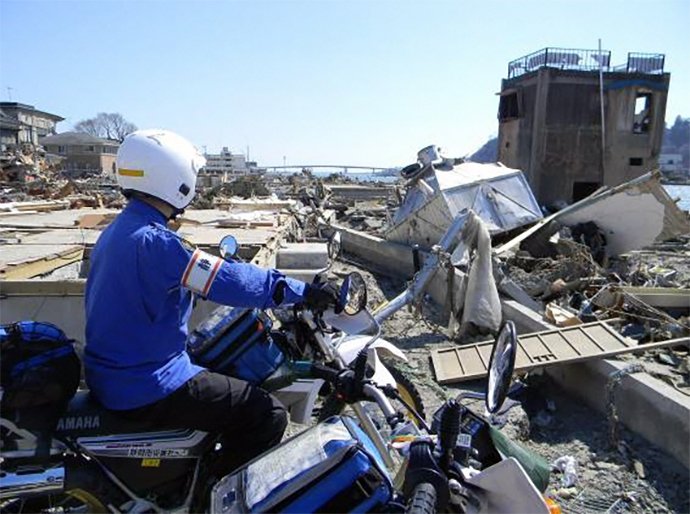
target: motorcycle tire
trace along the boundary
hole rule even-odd
[[[433,514],[437,512],[436,507],[437,493],[433,485],[429,483],[422,483],[417,485],[414,489],[404,514]]]
[[[413,382],[400,370],[388,362],[386,362],[386,366],[395,380],[399,394],[404,401],[413,407],[420,416],[425,419],[425,412],[422,398]],[[342,414],[348,404],[337,398],[334,394],[330,394],[323,401],[318,417],[319,423],[332,416]],[[409,413],[408,418],[418,424],[415,418]]]

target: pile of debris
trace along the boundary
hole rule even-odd
[[[3,212],[17,210],[18,203],[28,202],[37,209],[50,207],[52,200],[68,200],[67,208],[94,207],[103,207],[120,208],[124,203],[124,199],[113,181],[104,177],[93,177],[76,180],[63,176],[59,169],[63,158],[59,156],[46,153],[42,146],[23,145],[22,146],[5,150],[0,156],[0,200]]]
[[[406,370],[422,385],[425,404],[433,405],[458,392],[447,388],[472,387],[468,380],[484,377],[492,343],[483,333],[492,332],[495,320],[488,316],[478,332],[451,329],[453,322],[464,324],[467,310],[500,313],[520,326],[516,371],[526,379],[524,388],[549,399],[545,408],[522,416],[516,427],[521,439],[554,462],[566,456],[584,468],[576,488],[554,484],[554,494],[574,511],[585,505],[627,506],[635,512],[687,505],[687,470],[677,466],[687,465],[687,398],[690,394],[690,219],[665,192],[656,173],[650,173],[619,186],[602,190],[545,218],[520,170],[443,160],[428,152],[418,163],[403,170],[406,191],[393,214],[385,202],[350,206],[331,227],[342,231],[345,260],[400,281],[416,277],[427,255],[440,251],[436,245],[449,227],[463,217],[467,220],[459,235],[461,249],[443,257],[439,283],[425,289],[434,304],[419,300],[416,310],[400,311],[382,327],[387,339],[405,350],[410,363]],[[400,288],[377,295],[373,284],[386,284],[379,276],[371,282],[372,303],[390,301]],[[610,434],[623,432],[622,424],[648,440],[629,433],[617,439]],[[556,396],[559,385],[571,396]],[[602,415],[585,410],[587,405],[602,411]],[[537,377],[543,377],[544,387],[535,386]],[[492,240],[488,252],[482,240]],[[479,218],[479,228],[468,226]],[[581,366],[564,365],[589,360]]]
[[[22,145],[20,146],[5,150],[0,156],[0,183],[7,185],[18,185],[27,184],[37,181],[42,181],[49,180],[55,173],[63,159],[59,156],[46,153],[42,147],[36,147],[32,145]]]

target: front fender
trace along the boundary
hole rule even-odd
[[[336,351],[348,366],[356,357],[359,352],[372,338],[368,336],[353,336],[347,338],[336,347]],[[393,344],[384,339],[378,338],[369,348],[370,354],[374,349],[377,354],[382,353],[384,356],[393,358],[402,361],[407,362],[407,358],[403,352]]]
[[[380,386],[389,386],[396,387],[396,382],[394,378],[380,359],[379,353],[402,361],[407,362],[407,359],[403,352],[393,344],[383,339],[378,339],[368,348],[368,363],[372,368],[374,372],[371,378],[374,383]],[[337,346],[336,350],[340,356],[347,365],[354,361],[358,354],[371,339],[371,337],[365,336],[355,336],[347,338]]]

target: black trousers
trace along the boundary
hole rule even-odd
[[[149,405],[131,410],[117,412],[128,419],[151,422],[153,426],[195,429],[222,434],[223,457],[218,471],[225,473],[237,467],[279,443],[287,425],[287,413],[285,407],[274,397],[262,389],[251,385],[245,381],[208,371],[202,371],[180,388],[164,399]]]

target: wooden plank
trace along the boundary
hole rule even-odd
[[[585,360],[605,358],[629,352],[674,346],[681,344],[690,344],[690,337],[644,344],[638,344],[634,340],[621,336],[604,322],[595,322],[587,324],[558,330],[551,330],[519,336],[515,371],[525,371],[544,366],[569,363]],[[465,346],[448,348],[432,351],[432,365],[436,374],[437,381],[442,384],[452,383],[484,377],[488,371],[488,361],[493,345],[493,341],[486,341]]]
[[[48,273],[62,267],[83,260],[84,246],[78,247],[70,247],[45,256],[16,263],[9,263],[0,269],[0,280],[29,278]]]
[[[545,345],[555,350],[559,358],[576,358],[582,355],[578,351],[576,346],[571,344],[568,338],[561,334],[555,333],[557,334],[544,334],[542,337]]]
[[[84,296],[86,279],[75,279],[73,280],[61,280],[57,281],[47,280],[6,280],[0,281],[0,296],[4,297],[45,296]]]

